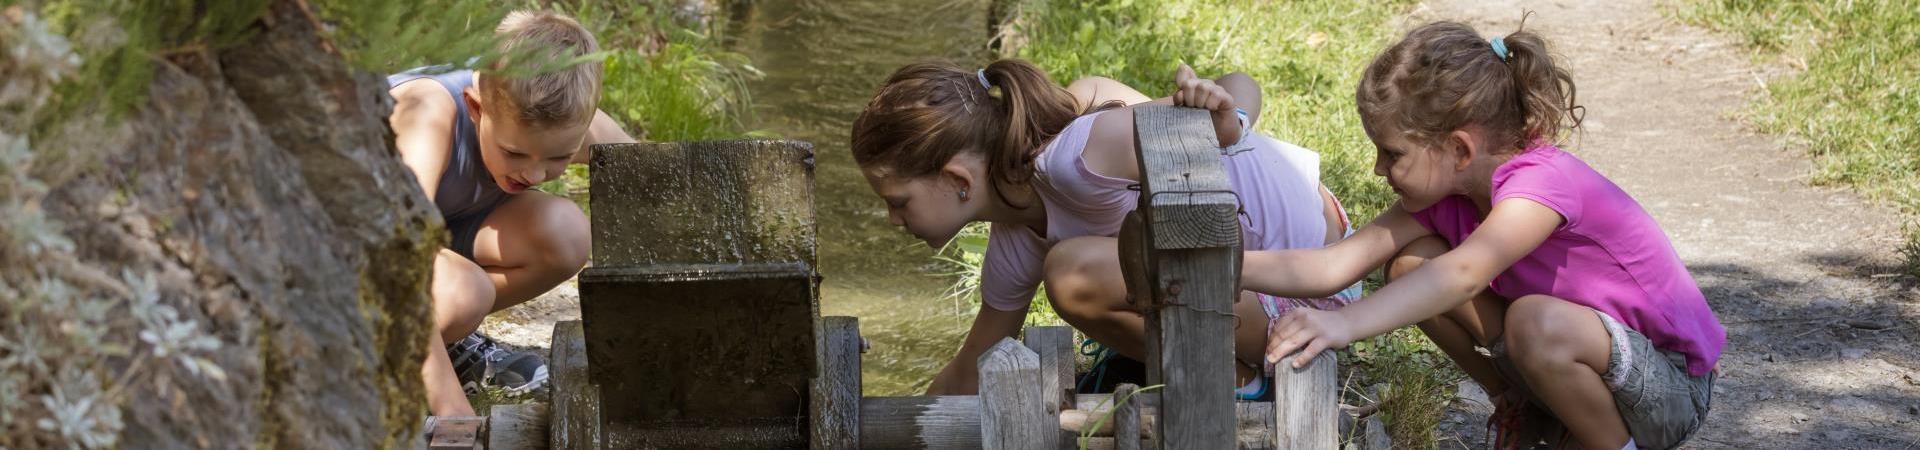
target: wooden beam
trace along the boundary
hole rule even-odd
[[[1162,385],[1158,436],[1162,448],[1193,449],[1224,449],[1235,447],[1233,383],[1233,332],[1236,322],[1231,308],[1239,293],[1238,276],[1241,242],[1238,199],[1224,169],[1207,112],[1198,109],[1167,106],[1151,106],[1134,109],[1137,154],[1141,167],[1141,242],[1135,244],[1144,260],[1125,264],[1144,265],[1145,282],[1128,282],[1129,286],[1147,285],[1148,295],[1133,294],[1147,316],[1148,383]]]
[[[435,416],[428,419],[427,450],[483,450],[482,443],[486,442],[487,416]]]
[[[866,448],[905,449],[979,449],[983,447],[981,423],[981,398],[977,396],[912,396],[908,397],[866,397],[861,402],[861,443]],[[1273,441],[1273,404],[1266,402],[1237,402],[1235,407],[1236,448],[1258,450],[1272,449]],[[1080,394],[1075,396],[1074,409],[1063,411],[1063,422],[1070,416],[1095,417],[1107,414],[1113,407],[1111,394]],[[1154,399],[1157,393],[1142,393],[1134,396],[1142,424],[1142,448],[1152,448],[1156,440],[1151,433],[1159,414]],[[1096,432],[1091,448],[1114,448],[1109,432]],[[1062,423],[1059,428],[1068,429],[1067,424]]]
[[[1004,338],[979,358],[981,410],[981,434],[985,450],[1048,449],[1056,448],[1058,434],[1057,420],[1049,421],[1043,403],[1040,362],[1036,353],[1010,338]]]
[[[822,356],[819,363],[820,373],[815,379],[811,395],[811,450],[855,450],[860,448],[860,409],[862,392],[860,338],[857,317],[830,316],[822,318],[818,347]]]
[[[1292,355],[1274,368],[1275,398],[1276,450],[1331,450],[1339,447],[1340,439],[1339,425],[1340,419],[1336,360],[1333,351],[1324,351],[1311,360],[1308,366],[1297,370],[1291,367]]]

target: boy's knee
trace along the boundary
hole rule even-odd
[[[475,329],[491,309],[495,296],[495,289],[491,281],[479,267],[456,256],[449,257],[443,254],[436,262],[430,293],[432,297],[436,329],[442,332],[442,336],[450,341],[454,338],[445,335],[453,332]]]
[[[587,219],[580,209],[571,202],[563,199],[557,199],[546,204],[542,209],[534,234],[537,241],[543,244],[543,251],[537,253],[542,265],[553,268],[557,271],[576,272],[585,266],[590,254],[590,231]]]

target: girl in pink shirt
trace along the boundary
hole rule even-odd
[[[1699,429],[1710,405],[1714,366],[1725,342],[1725,332],[1663,232],[1638,202],[1582,161],[1551,144],[1565,129],[1578,126],[1572,78],[1554,63],[1541,36],[1523,31],[1487,41],[1466,25],[1441,21],[1418,28],[1377,57],[1366,69],[1356,95],[1365,130],[1379,151],[1374,172],[1387,178],[1400,202],[1349,238],[1325,249],[1249,253],[1243,281],[1247,289],[1285,296],[1309,296],[1335,290],[1388,262],[1388,283],[1367,300],[1337,311],[1306,311],[1284,317],[1272,331],[1267,357],[1274,362],[1293,354],[1296,367],[1318,352],[1415,323],[1495,399],[1496,448],[1527,447],[1540,437],[1560,441],[1569,436],[1588,449],[1674,448]],[[1565,424],[1559,436],[1532,436],[1522,420]],[[1256,271],[1253,267],[1280,267],[1288,270]]]
[[[1127,187],[1139,182],[1131,106],[1117,105],[1140,95],[1109,80],[1083,80],[1063,90],[1028,62],[1007,59],[978,70],[938,64],[913,64],[895,72],[852,125],[852,152],[875,192],[887,202],[889,221],[939,248],[970,222],[988,221],[992,227],[980,286],[984,303],[957,356],[931,381],[928,394],[963,394],[977,391],[976,359],[993,344],[1019,331],[1037,287],[1044,283],[1054,311],[1082,333],[1124,356],[1140,359],[1145,353],[1144,320],[1129,306],[1119,267],[1116,236],[1123,217],[1137,205],[1138,192]],[[1229,148],[1221,158],[1245,209],[1241,219],[1247,249],[1319,248],[1343,236],[1348,224],[1336,201],[1320,186],[1317,153],[1246,131],[1236,112],[1237,99],[1257,118],[1257,86],[1242,74],[1206,81],[1182,66],[1175,96],[1155,101],[1211,110],[1218,140]],[[1336,307],[1353,298],[1329,293],[1301,301],[1246,293],[1235,309],[1242,322],[1235,340],[1242,385],[1258,380],[1269,319],[1297,306]],[[1257,395],[1264,383],[1251,383],[1250,395]]]

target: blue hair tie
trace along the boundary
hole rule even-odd
[[[1507,61],[1510,55],[1509,51],[1501,37],[1496,37],[1491,40],[1491,46],[1493,51],[1500,60]]]
[[[991,90],[992,86],[984,72],[984,69],[978,69],[976,73],[977,78],[980,84],[984,89]]]

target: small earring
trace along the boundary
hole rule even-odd
[[[961,201],[967,201],[968,199],[968,193],[965,191],[958,191],[958,196]]]

